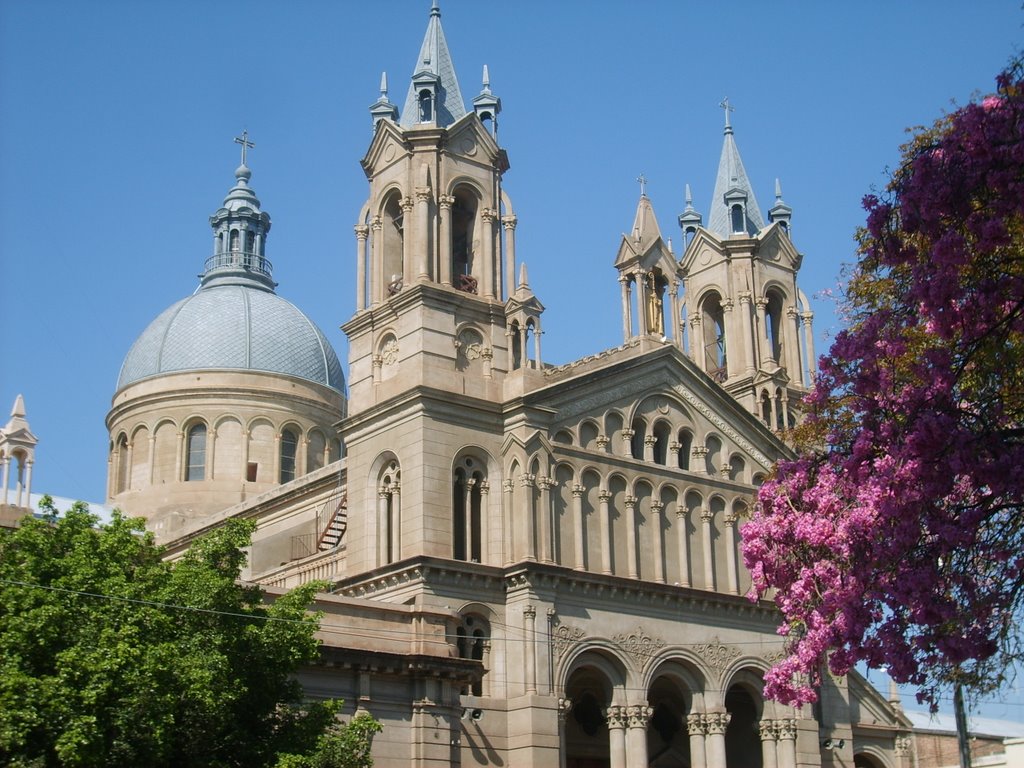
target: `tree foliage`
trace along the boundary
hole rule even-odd
[[[743,529],[745,560],[753,575],[755,597],[774,592],[790,654],[766,676],[766,694],[791,705],[811,701],[825,661],[834,674],[844,674],[858,662],[887,669],[897,681],[919,685],[919,697],[934,704],[939,689],[954,680],[982,688],[998,684],[1009,663],[1020,656],[1019,620],[1024,599],[1024,133],[1024,84],[1019,61],[999,76],[997,93],[959,109],[912,137],[884,194],[866,196],[867,224],[859,236],[859,260],[852,270],[844,302],[848,324],[821,362],[796,460],[780,463],[775,477],[761,487],[756,515]]]
[[[112,522],[97,529],[97,519],[80,503],[57,520],[53,507],[44,499],[45,519],[26,518],[16,531],[0,531],[0,763],[21,766],[273,766],[279,763],[320,768],[370,765],[367,742],[378,725],[370,718],[355,718],[344,726],[335,720],[341,702],[303,703],[301,688],[292,675],[298,666],[318,657],[317,617],[306,612],[318,585],[309,584],[266,604],[260,589],[237,581],[254,525],[233,520],[201,540],[177,563],[167,563],[140,520],[127,520],[115,512]],[[361,761],[321,761],[338,744],[354,747]]]

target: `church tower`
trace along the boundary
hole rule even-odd
[[[27,421],[23,396],[19,394],[16,398],[7,424],[0,429],[0,473],[2,477],[0,484],[0,527],[10,527],[31,510],[31,495],[32,473],[35,457],[35,450],[38,440],[32,432]]]
[[[798,403],[811,386],[814,370],[812,311],[796,280],[803,256],[793,246],[791,227],[792,210],[782,199],[780,184],[776,180],[776,199],[766,225],[738,150],[730,118],[732,108],[726,99],[724,139],[707,227],[694,209],[687,184],[686,210],[678,217],[686,248],[679,265],[684,280],[684,307],[689,354],[696,364],[774,431],[793,427],[798,419]]]
[[[506,394],[540,371],[540,303],[529,289],[523,269],[517,286],[514,241],[516,218],[501,180],[510,163],[496,136],[501,101],[491,90],[490,75],[485,65],[481,90],[466,109],[435,1],[401,111],[389,100],[387,75],[382,77],[379,99],[370,108],[374,134],[361,164],[369,182],[369,195],[356,224],[356,312],[343,328],[350,341],[350,416],[344,426],[349,457],[349,509],[378,509],[365,520],[352,514],[348,534],[350,543],[365,535],[364,545],[349,548],[382,564],[416,552],[452,557],[450,483],[454,467],[430,464],[442,451],[436,441],[480,444],[478,455],[457,461],[484,463],[499,453],[502,430],[499,404]],[[460,467],[478,495],[488,473],[468,464]],[[467,540],[460,545],[465,560],[482,547]],[[415,465],[399,457],[399,446],[408,448]],[[464,431],[466,423],[472,425],[457,441],[449,430]]]

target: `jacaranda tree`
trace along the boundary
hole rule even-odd
[[[999,75],[997,93],[952,112],[912,138],[884,194],[866,196],[867,224],[859,236],[859,259],[851,271],[844,301],[847,329],[836,336],[808,400],[809,419],[798,435],[798,458],[780,463],[775,476],[760,488],[758,510],[742,530],[744,560],[753,574],[754,597],[772,596],[782,613],[789,654],[766,675],[766,695],[791,705],[812,701],[824,665],[842,675],[858,663],[887,668],[894,679],[919,686],[920,697],[933,703],[944,685],[959,683],[982,689],[998,684],[1009,663],[1020,656],[1020,622],[1024,598],[1024,86],[1020,61]]]
[[[305,585],[267,604],[261,589],[238,582],[253,523],[233,520],[196,543],[181,560],[169,564],[140,521],[115,515],[111,523],[100,526],[81,503],[59,518],[44,499],[45,519],[26,518],[16,531],[0,531],[0,764],[26,767],[117,766],[188,767],[255,766],[290,768],[360,768],[370,765],[369,740],[380,726],[369,716],[358,716],[343,724],[335,720],[341,702],[306,702],[292,672],[318,657],[317,617],[307,611],[318,585]]]

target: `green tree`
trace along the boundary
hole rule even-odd
[[[80,503],[59,518],[47,498],[42,520],[26,518],[17,530],[0,532],[0,763],[18,766],[293,766],[297,768],[345,768],[370,765],[369,740],[380,725],[361,715],[344,724],[337,722],[340,701],[306,703],[292,672],[318,656],[317,617],[307,611],[319,584],[308,584],[268,603],[259,588],[238,581],[254,523],[234,520],[198,541],[180,561],[168,563],[139,519],[129,520],[116,513],[109,524],[97,527],[98,520]]]

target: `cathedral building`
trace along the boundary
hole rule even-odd
[[[368,184],[366,203],[355,215],[352,271],[356,312],[341,326],[349,340],[348,382],[325,335],[277,292],[269,256],[270,216],[260,208],[245,155],[223,205],[210,218],[214,243],[196,292],[159,314],[128,351],[107,420],[110,437],[108,501],[145,518],[174,557],[227,518],[252,518],[258,523],[245,576],[273,594],[317,578],[331,584],[316,606],[324,612],[322,661],[301,674],[309,695],[340,697],[383,722],[372,748],[377,766],[742,767],[843,766],[909,768],[909,721],[859,676],[825,677],[818,705],[797,710],[762,699],[762,675],[783,652],[773,605],[747,600],[750,578],[739,557],[740,525],[772,463],[788,453],[779,433],[799,419],[799,402],[813,377],[812,312],[797,282],[801,261],[781,191],[764,218],[742,163],[727,108],[722,156],[706,221],[686,194],[681,253],[675,253],[643,188],[628,232],[607,251],[621,288],[622,339],[604,352],[556,366],[543,358],[544,304],[531,288],[524,258],[516,249],[517,212],[504,178],[511,161],[499,141],[500,101],[485,69],[479,94],[464,100],[435,3],[402,106],[391,100],[386,76],[370,112],[375,132],[361,162]]]

